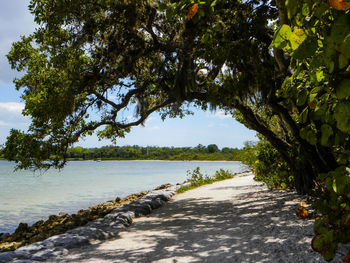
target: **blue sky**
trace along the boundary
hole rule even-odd
[[[225,147],[242,147],[245,141],[256,140],[254,131],[249,130],[229,116],[225,115],[222,111],[210,112],[206,112],[194,109],[194,115],[187,116],[182,119],[168,119],[163,122],[157,114],[153,114],[147,121],[144,127],[135,127],[126,137],[118,141],[116,145],[165,146],[189,146],[193,147],[199,144],[205,145],[212,144],[217,144],[220,148]],[[27,8],[28,1],[22,0],[13,0],[9,1],[3,1],[0,11],[0,89],[1,93],[0,100],[0,144],[4,144],[7,136],[11,128],[26,130],[29,123],[30,119],[21,115],[24,105],[20,98],[20,92],[17,92],[12,82],[17,73],[12,71],[5,56],[10,50],[12,42],[19,40],[20,36],[30,34],[36,27],[32,17]],[[95,147],[112,144],[108,141],[98,141],[95,135],[79,141],[79,145],[86,147]]]

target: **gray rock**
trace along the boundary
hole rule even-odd
[[[32,263],[40,261],[44,261],[48,259],[68,254],[70,249],[89,244],[94,241],[103,240],[116,236],[121,231],[132,224],[133,218],[151,213],[152,210],[160,207],[174,195],[176,191],[176,187],[170,187],[169,189],[165,189],[152,191],[139,200],[126,205],[124,205],[114,210],[103,218],[101,218],[87,224],[87,225],[70,230],[63,234],[53,236],[47,239],[21,248],[13,252],[0,253],[0,263],[7,263],[11,262],[22,263]]]
[[[135,217],[138,217],[143,215],[147,215],[151,213],[151,209],[152,210],[150,205],[146,203],[134,202],[129,204],[125,206],[124,206],[122,211],[128,212],[129,211],[133,211],[135,215]]]
[[[15,253],[13,252],[2,252],[4,253],[0,253],[0,263],[6,263],[12,261],[15,257]]]
[[[48,250],[40,251],[32,255],[32,259],[35,260],[42,261],[49,258],[54,257],[63,256],[68,254],[68,250],[66,249],[60,249],[56,250],[46,249]]]
[[[16,260],[11,263],[40,263],[38,261],[32,260]]]

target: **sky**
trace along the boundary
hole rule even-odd
[[[193,109],[194,115],[185,116],[183,119],[168,119],[162,121],[157,113],[152,114],[147,121],[144,127],[134,127],[129,134],[117,141],[117,145],[164,146],[172,146],[179,147],[184,146],[194,147],[200,144],[204,145],[215,144],[220,148],[225,147],[230,147],[241,148],[245,141],[257,141],[255,132],[246,128],[231,117],[221,111],[209,112]],[[29,0],[11,0],[1,2],[0,15],[0,122],[0,144],[4,144],[11,128],[17,129],[25,131],[30,123],[30,119],[21,115],[24,104],[20,97],[21,93],[15,89],[13,82],[14,77],[19,76],[17,72],[12,71],[5,55],[10,51],[11,43],[19,40],[21,35],[27,35],[34,31],[36,25],[27,7]],[[96,136],[92,135],[79,141],[76,145],[87,147],[98,147],[112,144],[107,140],[99,141]]]

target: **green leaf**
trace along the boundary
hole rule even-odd
[[[338,175],[334,177],[333,186],[333,190],[338,194],[343,194],[346,186],[349,182],[349,178],[345,175],[341,174],[343,175]]]
[[[349,79],[345,79],[337,86],[336,91],[336,95],[338,98],[339,99],[344,99],[350,96],[350,81]]]
[[[323,87],[321,86],[316,86],[316,87],[312,89],[310,93],[312,94],[316,94],[323,90]]]
[[[297,106],[301,106],[305,104],[308,96],[308,93],[306,89],[302,89],[299,93],[297,99]]]
[[[284,24],[284,25],[277,30],[274,35],[274,39],[271,45],[274,47],[281,49],[285,47],[287,43],[286,41],[288,41],[290,36],[292,32],[291,28],[289,26]]]
[[[302,123],[306,123],[307,122],[308,112],[308,107],[304,107],[306,108],[301,112],[300,116],[300,120]]]
[[[335,64],[333,60],[330,57],[326,56],[324,58],[324,62],[327,68],[328,68],[328,72],[331,73],[334,71]]]
[[[285,3],[287,10],[288,18],[290,19],[296,14],[298,7],[298,0],[287,0]]]
[[[333,133],[332,127],[327,124],[323,124],[321,127],[321,145],[326,146],[328,146],[328,142],[330,137]]]
[[[217,0],[214,0],[211,4],[210,6],[212,7],[216,7],[215,6],[217,2]]]
[[[346,134],[345,134],[341,132],[337,132],[335,136],[335,141],[334,139],[335,145],[343,145],[346,139]]]
[[[344,56],[349,59],[350,59],[350,34],[348,34],[345,38],[342,44],[341,45],[341,51]]]
[[[316,72],[316,78],[317,82],[319,82],[323,81],[325,77],[323,73],[324,72],[320,70]]]
[[[340,54],[339,57],[339,68],[341,69],[347,66],[348,65],[348,61],[347,57],[346,57],[342,54]]]
[[[321,18],[323,14],[327,11],[329,7],[326,3],[322,2],[320,2],[319,6],[315,9],[314,14],[315,17],[320,18]]]
[[[300,45],[298,47],[293,53],[293,54],[291,55],[297,59],[304,59],[310,57],[315,54],[316,50],[317,50],[318,46],[317,38],[313,37],[307,37],[305,41],[302,41]],[[295,43],[294,45],[296,46]]]
[[[348,101],[341,101],[336,105],[334,113],[334,116],[337,122],[337,128],[342,131],[346,133],[350,133],[350,102]]]
[[[316,134],[312,129],[311,127],[305,127],[300,130],[300,134],[301,138],[305,140],[311,144],[314,145],[317,143],[317,139]]]
[[[310,7],[308,3],[304,3],[302,7],[302,15],[306,17],[310,14]]]
[[[305,33],[302,28],[295,27],[291,35],[290,36],[290,43],[293,50],[299,49],[298,48],[304,41],[307,37]]]
[[[348,35],[349,31],[345,29],[349,28],[349,22],[347,17],[345,16],[340,16],[335,22],[331,30],[330,39],[332,41],[337,44],[341,44],[344,40],[347,35]]]

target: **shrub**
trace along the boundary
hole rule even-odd
[[[271,144],[265,140],[260,140],[257,144],[253,145],[253,143],[245,146],[246,152],[245,156],[242,160],[242,162],[249,166],[253,171],[255,175],[255,180],[264,182],[270,188],[294,188],[294,179],[288,166],[283,160],[280,155],[275,148],[273,148]]]
[[[219,181],[232,178],[236,175],[227,170],[220,169],[220,170],[215,172],[215,174],[212,178],[208,175],[204,175],[200,172],[200,168],[198,167],[192,171],[188,170],[186,175],[190,178],[186,181],[190,183],[189,185],[185,185],[180,187],[176,192],[181,193],[194,188],[201,186],[201,185],[210,184],[216,181]]]

